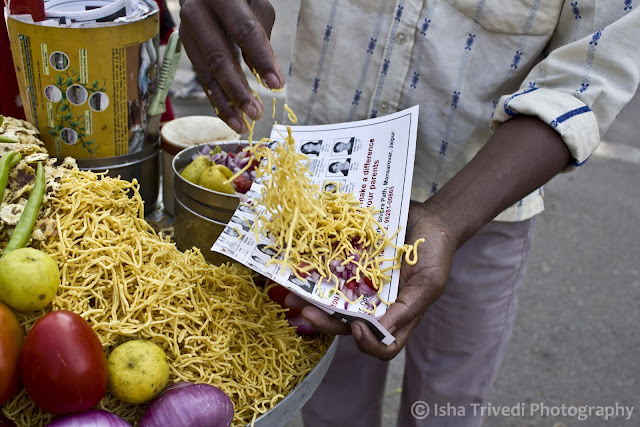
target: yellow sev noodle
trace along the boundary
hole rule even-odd
[[[420,238],[412,245],[395,246],[392,242],[394,236],[388,236],[386,230],[375,220],[374,215],[380,211],[372,207],[361,207],[359,202],[353,194],[340,191],[326,191],[311,182],[308,166],[310,161],[308,156],[295,151],[295,142],[291,133],[291,128],[287,126],[287,136],[283,136],[284,142],[271,150],[264,143],[270,140],[263,138],[257,145],[251,141],[252,129],[245,116],[245,121],[250,128],[249,145],[245,150],[251,152],[262,163],[257,172],[257,177],[267,176],[260,203],[266,208],[265,215],[260,217],[262,224],[259,229],[254,229],[255,233],[267,234],[275,238],[275,244],[273,248],[276,252],[270,262],[288,266],[297,277],[314,269],[324,278],[334,285],[333,290],[351,303],[358,301],[351,301],[339,289],[338,278],[331,272],[329,263],[333,260],[341,260],[343,265],[350,262],[356,265],[356,275],[350,279],[359,281],[363,275],[370,281],[380,300],[386,304],[391,304],[382,297],[383,285],[390,281],[389,270],[401,268],[400,261],[404,255],[407,263],[414,265],[417,261],[417,246],[425,240]],[[391,245],[395,250],[395,257],[383,259],[384,250]],[[297,123],[297,117],[285,103],[284,107],[290,121]],[[381,270],[380,265],[386,261],[393,261],[392,266]],[[352,254],[359,254],[360,260],[353,259]],[[371,314],[375,313],[375,304],[372,310],[364,310]],[[244,172],[250,164],[229,180]]]
[[[293,389],[325,353],[329,343],[329,337],[301,338],[288,324],[279,305],[270,301],[253,282],[249,271],[238,265],[210,266],[196,248],[182,253],[170,242],[157,235],[143,218],[142,202],[135,183],[95,175],[90,172],[72,171],[64,179],[56,199],[52,201],[57,233],[40,248],[53,256],[61,270],[62,281],[59,292],[52,302],[53,310],[64,309],[74,311],[86,319],[98,335],[107,355],[118,345],[132,339],[145,339],[160,345],[167,355],[171,369],[170,382],[183,381],[210,383],[222,389],[232,399],[235,409],[233,426],[243,426],[270,409]],[[38,409],[23,390],[1,409],[20,426],[41,426],[50,421],[51,416]],[[138,421],[146,406],[125,404],[108,393],[99,406],[123,417],[132,424]],[[18,315],[26,333],[50,308],[38,312]]]

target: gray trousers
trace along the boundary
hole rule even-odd
[[[485,402],[502,360],[510,337],[517,309],[517,292],[523,281],[526,262],[530,251],[534,228],[534,219],[511,223],[494,221],[486,225],[457,251],[453,260],[450,278],[443,294],[427,311],[424,318],[407,343],[401,405],[398,416],[398,426],[452,426],[456,427],[479,426],[483,421],[478,407],[474,413],[474,406]],[[388,363],[360,353],[350,337],[341,337],[333,363],[318,389],[303,409],[305,427],[363,426],[370,427],[380,426],[384,388]],[[424,402],[429,405],[429,414],[426,418],[425,406],[417,402]],[[447,410],[436,414],[436,407]]]

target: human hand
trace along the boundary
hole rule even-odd
[[[409,213],[406,238],[406,243],[412,243],[422,237],[426,241],[418,246],[418,261],[414,266],[404,262],[401,268],[401,273],[399,293],[395,302],[389,306],[386,313],[378,321],[397,339],[390,345],[385,345],[377,338],[364,322],[354,321],[351,325],[347,325],[293,294],[288,295],[285,301],[287,306],[302,309],[302,315],[316,330],[335,335],[353,334],[356,344],[361,351],[383,360],[390,360],[400,352],[419,323],[428,307],[440,297],[448,280],[453,256],[457,247],[457,240],[455,233],[441,217],[432,213],[425,204],[412,203]]]
[[[199,78],[205,92],[217,115],[239,134],[248,131],[242,117],[243,112],[252,120],[259,120],[262,116],[264,109],[263,105],[253,93],[241,68],[235,45],[239,47],[245,61],[249,68],[257,71],[266,85],[272,89],[282,88],[284,81],[284,77],[273,52],[269,39],[275,19],[275,12],[268,0],[180,0],[180,38]]]

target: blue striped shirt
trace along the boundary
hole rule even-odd
[[[493,0],[396,0],[302,0],[287,88],[287,101],[303,124],[337,123],[379,116],[420,104],[420,118],[412,198],[423,201],[440,188],[471,159],[488,139],[496,126],[518,114],[536,115],[560,134],[572,153],[572,168],[583,164],[597,147],[600,137],[635,92],[640,81],[640,0],[525,0],[515,1]],[[543,210],[543,191],[539,189],[502,213],[495,219],[509,221],[527,219]]]

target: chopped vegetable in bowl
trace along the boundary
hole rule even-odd
[[[237,152],[229,152],[223,151],[219,145],[215,144],[206,144],[192,156],[194,161],[200,156],[205,156],[214,164],[224,166],[230,170],[234,176],[250,162],[254,162],[257,167],[257,161],[252,154],[239,148]],[[256,177],[256,172],[254,168],[250,168],[234,179],[233,184],[236,192],[244,194],[250,189],[252,183]]]

